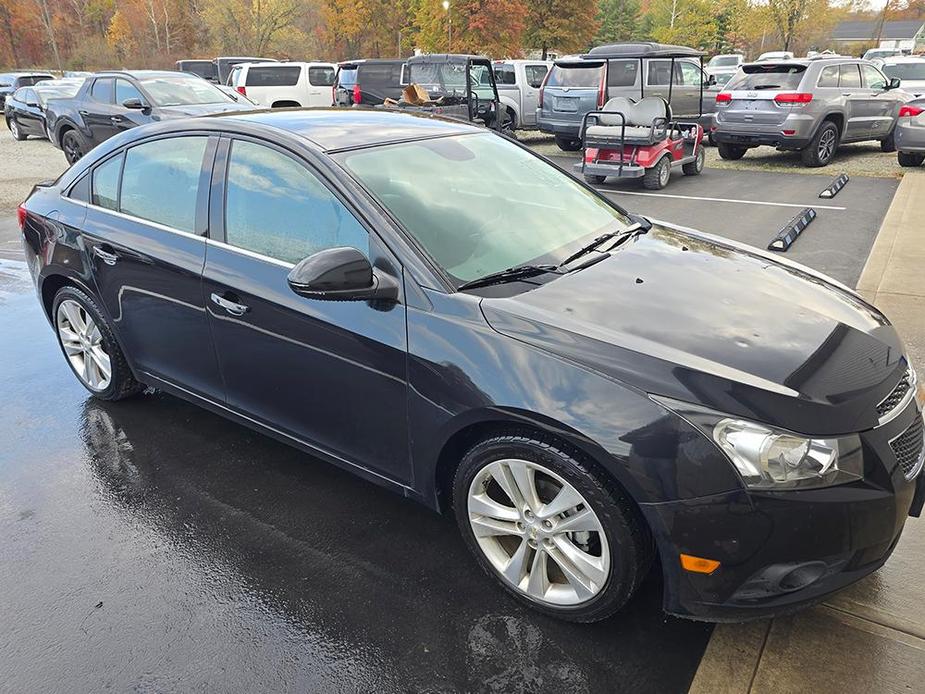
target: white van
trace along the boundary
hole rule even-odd
[[[331,106],[333,102],[333,86],[337,67],[331,63],[309,62],[263,62],[234,65],[228,83],[239,93],[258,104],[267,107],[298,107]]]

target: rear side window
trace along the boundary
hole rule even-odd
[[[639,61],[635,60],[613,60],[609,62],[608,71],[608,86],[613,87],[633,87],[636,83],[638,71]]]
[[[806,69],[805,65],[769,64],[744,65],[737,74],[727,84],[726,89],[730,90],[795,90],[799,87]]]
[[[153,141],[133,147],[127,151],[121,187],[120,210],[126,214],[165,225],[178,230],[195,233],[196,210],[202,163],[208,137],[179,137]]]
[[[668,86],[671,74],[671,61],[661,60],[651,60],[648,62],[647,75],[647,84],[654,86]]]
[[[530,87],[537,88],[541,87],[548,71],[548,66],[540,64],[535,65],[529,65],[525,66],[525,74],[526,80]]]
[[[315,252],[329,248],[351,246],[367,254],[369,241],[367,232],[337,198],[308,170],[292,158],[268,147],[244,141],[235,141],[232,146],[227,175],[225,223],[227,243],[287,262],[296,263]]]
[[[839,76],[839,88],[861,88],[861,78],[858,64],[844,64],[839,67],[840,71]]]
[[[340,86],[351,87],[356,83],[357,79],[358,68],[355,65],[350,67],[341,67],[337,74],[337,81]]]
[[[334,68],[327,66],[315,66],[308,69],[309,84],[313,86],[320,86],[329,87],[334,84],[335,72]]]
[[[111,210],[118,210],[118,195],[119,181],[123,156],[119,155],[96,167],[92,173],[92,195],[91,200],[92,204]]]
[[[494,65],[493,70],[497,86],[498,85],[516,85],[516,78],[514,66],[507,64],[501,64],[499,65]]]
[[[109,78],[96,80],[92,86],[91,91],[91,97],[98,102],[108,104],[113,102],[113,79]]]
[[[818,82],[818,87],[837,88],[839,83],[839,66],[826,66],[821,73]]]
[[[297,66],[250,67],[247,72],[246,81],[246,86],[264,87],[287,86],[293,86],[297,84],[301,73],[301,66]]]
[[[592,88],[598,88],[600,84],[603,69],[603,65],[591,67],[565,67],[554,64],[547,82],[547,87]]]

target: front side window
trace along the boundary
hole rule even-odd
[[[535,88],[540,88],[542,85],[548,71],[548,66],[541,64],[529,65],[525,66],[525,74],[526,80],[530,87]]]
[[[352,214],[315,175],[291,157],[268,147],[245,141],[235,141],[232,146],[227,173],[225,216],[226,243],[289,263],[297,263],[306,257],[324,249],[349,246],[368,254],[369,235]]]
[[[203,158],[208,138],[198,136],[163,139],[145,143],[131,148],[127,151],[121,187],[120,208],[123,213],[154,222],[182,231],[196,233],[196,209]]]
[[[680,69],[680,73],[676,72],[676,77],[680,77],[679,85],[686,86],[700,86],[703,81],[702,73],[699,67],[689,62],[681,62],[677,64]]]
[[[313,86],[329,87],[334,84],[335,74],[334,68],[329,66],[313,66],[308,69],[309,84]]]
[[[113,100],[113,84],[114,80],[110,78],[97,79],[92,86],[91,91],[91,96],[95,101],[106,104],[111,104]]]
[[[624,229],[630,223],[626,216],[571,177],[497,135],[487,133],[438,138],[345,152],[336,156],[339,162],[366,186],[430,255],[458,284],[518,265],[537,263],[558,263],[599,234]]]
[[[138,89],[132,84],[126,80],[122,79],[116,79],[115,96],[115,100],[116,104],[121,105],[127,100],[132,99],[137,99],[144,102],[144,98]]]
[[[123,156],[119,155],[94,168],[92,175],[92,193],[91,200],[92,204],[111,210],[118,210],[118,195],[119,181]]]
[[[887,80],[881,72],[872,66],[868,65],[861,65],[861,69],[866,87],[870,89],[879,90],[885,89],[887,85]]]

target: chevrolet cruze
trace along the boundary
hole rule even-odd
[[[883,314],[850,290],[813,271],[723,239],[634,216],[515,142],[464,123],[392,112],[322,110],[244,113],[153,124],[122,133],[96,148],[53,183],[38,185],[19,211],[26,254],[41,302],[68,365],[94,397],[118,401],[147,386],[162,389],[286,442],[432,507],[454,513],[466,543],[481,566],[518,600],[555,617],[584,622],[605,618],[623,606],[655,563],[664,578],[664,607],[670,613],[707,620],[759,617],[812,602],[879,568],[891,554],[907,518],[923,508],[923,422],[915,375],[897,333]]]

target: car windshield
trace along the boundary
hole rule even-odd
[[[770,64],[766,65],[746,65],[727,83],[726,88],[730,90],[793,90],[798,88],[806,68],[804,65],[786,64]]]
[[[918,81],[925,81],[925,58],[920,62],[888,63],[884,64],[882,68],[884,73],[891,78],[897,78],[901,80]]]
[[[233,103],[233,100],[210,83],[200,78],[180,76],[162,76],[145,78],[138,81],[150,96],[155,105],[168,107],[173,106],[219,103]]]
[[[566,67],[554,65],[550,73],[546,86],[548,87],[593,88],[597,89],[600,85],[603,65],[586,67]]]
[[[351,151],[336,155],[341,164],[367,187],[442,268],[459,284],[523,264],[559,263],[601,233],[624,230],[631,223],[626,216],[572,178],[516,144],[490,133],[445,137]]]
[[[715,56],[708,62],[708,67],[729,67],[738,65],[740,59],[736,56]]]

